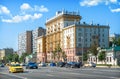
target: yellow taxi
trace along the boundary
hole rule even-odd
[[[21,64],[11,64],[9,67],[9,73],[13,72],[11,73],[20,72],[24,72],[24,70],[22,66],[19,65]]]

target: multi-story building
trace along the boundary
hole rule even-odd
[[[19,34],[18,39],[18,52],[21,57],[22,52],[23,53],[29,53],[30,54],[38,52],[37,51],[37,37],[44,35],[45,35],[46,31],[44,28],[40,27],[39,26],[36,30],[28,31],[27,31],[23,33]]]
[[[38,29],[32,31],[32,46],[33,52],[37,52],[37,37],[41,36],[46,34],[46,30],[44,28],[40,27],[36,28]]]
[[[49,61],[53,58],[51,58],[51,54],[59,44],[60,46],[65,53],[66,53],[67,57],[67,61],[76,61],[78,60],[78,56],[80,56],[82,52],[82,48],[85,53],[89,47],[90,48],[92,44],[96,44],[99,47],[108,47],[109,45],[109,26],[103,25],[98,25],[100,24],[95,25],[91,24],[90,25],[85,23],[80,23],[81,17],[79,14],[79,12],[72,12],[64,11],[60,11],[56,13],[56,15],[52,18],[47,20],[45,24],[46,24],[46,49],[47,57],[47,61]]]
[[[116,41],[118,41],[120,37],[120,34],[116,34],[114,33],[115,34],[110,34],[109,39],[109,46],[112,47],[116,46]]]
[[[37,38],[37,61],[38,63],[42,62],[46,62],[47,61],[46,56],[47,58],[46,53],[46,37],[45,36],[41,36]]]
[[[22,53],[27,53],[31,54],[32,52],[32,31],[26,31],[26,32],[19,34],[18,39],[18,53],[21,57]]]
[[[111,41],[112,43],[113,39],[119,40],[118,39],[120,38],[120,34],[117,34],[113,33],[115,34],[110,34],[109,41]]]
[[[120,65],[120,46],[116,46],[114,47],[106,48],[102,49],[100,48],[97,55],[97,60],[96,62],[96,57],[94,55],[90,54],[89,53],[87,62],[93,62],[99,64],[110,64],[115,66],[116,65]],[[101,52],[104,52],[105,56],[105,60],[101,60],[103,61],[99,60],[99,56]]]
[[[5,49],[0,49],[0,60],[3,60],[4,57],[9,55],[12,54],[14,53],[12,52],[14,52],[12,48],[3,48]]]

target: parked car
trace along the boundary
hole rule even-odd
[[[65,64],[67,63],[63,62],[58,62],[57,65],[59,67],[65,67]]]
[[[22,66],[19,65],[21,64],[11,64],[9,67],[9,73],[12,72],[12,73],[17,72],[24,72],[24,70]]]
[[[56,66],[56,63],[52,62],[50,64],[51,68],[52,67]]]
[[[2,63],[1,62],[0,67],[3,67],[6,66]]]
[[[71,68],[80,68],[81,64],[80,62],[68,62],[65,66],[66,68],[70,67]]]
[[[37,65],[41,67],[46,67],[48,65],[44,62],[42,62]]]
[[[19,64],[22,66],[26,66],[26,64],[24,63]]]
[[[26,66],[26,69],[38,69],[38,67],[37,63],[33,62],[29,62]]]
[[[90,63],[84,64],[84,67],[94,67],[95,69],[96,65],[96,64],[92,62],[88,62]]]

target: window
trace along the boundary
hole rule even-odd
[[[111,56],[110,58],[110,63],[111,61]]]
[[[80,29],[79,27],[78,31],[82,31],[81,27]]]
[[[101,35],[104,37],[104,34]]]
[[[107,63],[108,61],[108,56],[107,58]]]
[[[78,38],[78,41],[81,42],[81,38]]]
[[[102,39],[102,42],[104,42],[104,39]]]
[[[80,33],[78,33],[78,35],[80,38],[82,34]]]
[[[78,45],[78,47],[81,47],[82,46],[80,42]]]

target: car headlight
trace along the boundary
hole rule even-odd
[[[16,71],[16,69],[13,69],[13,71]]]

